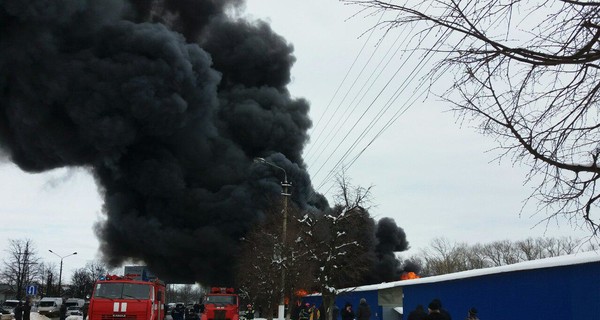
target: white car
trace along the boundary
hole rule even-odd
[[[80,307],[76,306],[70,306],[67,308],[66,315],[69,316],[75,315],[78,316],[83,316],[83,312]]]
[[[6,300],[1,306],[2,308],[10,313],[14,313],[14,308],[18,305],[19,301],[20,300]],[[22,300],[21,303],[24,303]]]

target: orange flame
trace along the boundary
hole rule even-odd
[[[401,275],[400,280],[402,280],[417,279],[421,277],[416,274],[417,273],[411,272],[405,272]]]
[[[296,289],[295,295],[298,297],[303,297],[307,295],[309,293],[306,290],[302,289],[298,289],[297,291]]]

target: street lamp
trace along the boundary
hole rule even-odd
[[[78,252],[74,252],[70,254],[63,256],[61,256],[49,249],[48,251],[52,253],[60,258],[60,269],[59,274],[58,291],[59,297],[61,294],[61,289],[62,289],[61,285],[63,265],[63,259],[70,256],[78,254],[76,253]]]
[[[263,158],[255,158],[254,161],[256,163],[260,163],[268,165],[274,167],[283,171],[284,175],[284,181],[280,183],[282,187],[283,205],[283,214],[282,237],[282,255],[284,250],[286,240],[287,226],[287,207],[288,197],[292,195],[289,189],[292,185],[287,179],[287,174],[285,170],[281,167],[273,163],[268,161]],[[283,265],[281,267],[281,291],[280,304],[278,310],[278,318],[283,320],[285,317],[285,269]]]

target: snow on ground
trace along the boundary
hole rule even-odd
[[[36,312],[31,312],[30,315],[30,320],[50,320],[53,319],[46,316],[40,314]]]

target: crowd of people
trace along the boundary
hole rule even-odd
[[[362,298],[360,301],[356,314],[353,310],[352,304],[347,303],[341,311],[339,309],[334,303],[332,311],[332,319],[337,320],[340,315],[342,320],[369,320],[371,316],[371,310],[369,305],[367,304],[366,299]],[[299,301],[295,308],[292,309],[291,320],[326,320],[326,311],[323,304],[318,307],[314,304],[306,303],[302,305]]]
[[[405,319],[408,320],[452,320],[450,313],[443,307],[440,299],[433,299],[429,304],[426,311],[422,305],[418,305],[415,310],[411,311]],[[371,308],[367,303],[366,299],[362,298],[359,303],[358,308],[355,312],[351,303],[346,303],[340,313],[339,308],[334,304],[332,311],[332,320],[338,320],[340,315],[342,320],[370,320],[371,316]],[[307,303],[301,304],[299,301],[296,308],[292,309],[291,320],[326,320],[326,313],[322,304],[319,308],[314,304]],[[466,311],[468,312],[465,320],[479,320],[477,309],[473,307]]]
[[[419,305],[412,311],[408,314],[407,320],[453,320],[450,314],[447,310],[443,308],[442,303],[439,299],[434,299],[429,303],[427,313],[424,309],[423,305]],[[467,315],[466,320],[479,320],[477,313],[477,310],[474,306],[467,311]]]

